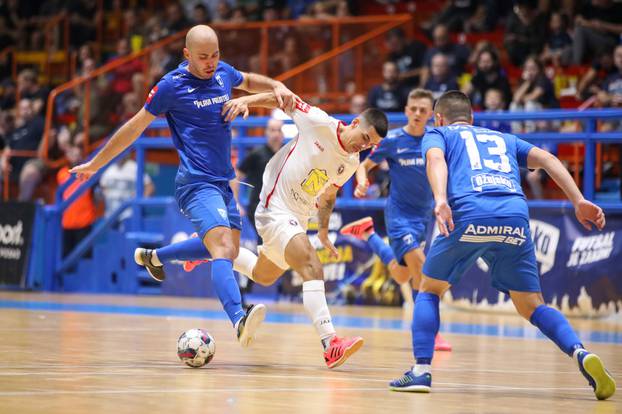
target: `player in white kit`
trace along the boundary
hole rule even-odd
[[[295,108],[290,114],[298,130],[298,136],[278,151],[268,163],[263,176],[263,187],[255,217],[256,228],[263,241],[263,245],[259,247],[259,258],[243,247],[234,263],[234,268],[262,285],[272,285],[289,267],[300,274],[303,280],[303,303],[322,341],[326,366],[333,368],[340,365],[364,344],[361,337],[341,338],[336,335],[326,301],[324,290],[323,269],[315,250],[306,234],[309,220],[317,214],[319,224],[318,239],[335,257],[339,254],[328,236],[328,226],[338,190],[355,172],[359,164],[359,152],[379,143],[386,134],[388,126],[386,115],[378,109],[367,109],[347,125],[328,115],[320,109],[309,105],[298,99]],[[249,107],[277,108],[277,100],[271,92],[237,98],[227,102],[223,109],[225,120],[232,120],[239,114],[247,116]]]

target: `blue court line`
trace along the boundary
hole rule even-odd
[[[145,316],[178,317],[197,318],[215,320],[227,320],[225,313],[219,310],[198,310],[194,309],[96,304],[77,304],[31,301],[0,300],[0,308],[9,309],[19,309],[36,311],[72,312],[139,315]],[[535,327],[525,326],[493,325],[457,323],[441,323],[440,332],[456,334],[514,338],[547,339]],[[401,319],[389,318],[385,319],[366,317],[336,315],[332,318],[335,325],[342,327],[354,328],[398,330],[410,330],[410,325]],[[618,330],[610,332],[602,331],[581,330],[577,332],[583,341],[595,343],[616,344],[622,344],[622,331]],[[308,324],[309,320],[306,315],[275,312],[268,311],[265,322],[285,324]]]

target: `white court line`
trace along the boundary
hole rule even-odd
[[[186,388],[172,389],[112,389],[90,390],[36,390],[14,391],[0,391],[0,397],[33,396],[76,395],[133,394],[160,394],[164,393],[189,394],[219,393],[228,392],[241,392],[245,393],[252,392],[272,393],[277,392],[294,392],[315,393],[332,392],[337,391],[341,392],[346,391],[358,392],[363,391],[380,391],[385,392],[389,391],[387,386],[383,387],[333,387],[327,388],[277,387],[255,388],[242,387],[238,388],[212,388],[190,389]],[[435,385],[443,385],[447,387],[435,387],[434,391],[450,391],[457,388],[464,391],[476,389],[489,390],[518,391],[529,391],[538,393],[544,391],[572,391],[585,390],[589,387],[515,387],[494,385],[453,383],[442,383],[440,382]]]
[[[153,376],[170,375],[170,372],[163,373],[151,372],[155,370],[181,370],[193,371],[188,368],[172,362],[169,366],[149,367],[138,365],[122,365],[118,366],[96,365],[57,366],[53,365],[21,366],[0,366],[0,377],[7,376],[55,376],[74,375],[95,376],[118,375]],[[579,369],[570,371],[523,371],[510,369],[506,370],[459,368],[434,368],[433,372],[456,372],[479,373],[508,374],[535,375],[573,375],[579,373]],[[218,371],[239,367],[236,365],[212,365],[211,368],[204,368],[200,370],[208,370],[219,376],[260,376],[268,378],[287,378],[314,379],[318,376],[283,375],[269,374],[229,374]],[[400,368],[388,367],[351,367],[350,374],[359,371],[375,371],[382,372],[393,371]],[[323,369],[319,367],[304,367],[300,366],[293,368],[288,365],[271,365],[272,369],[317,371]],[[104,368],[109,369],[104,371],[71,371],[76,368],[91,369]],[[41,372],[42,368],[50,369],[54,368],[69,371],[67,372]],[[622,373],[609,371],[613,377],[622,377]],[[31,369],[34,371],[3,371],[4,369],[21,370],[27,370]],[[253,369],[254,365],[246,365],[241,367]],[[323,371],[327,373],[336,371]],[[118,371],[120,370],[132,370],[130,371]],[[141,373],[140,370],[148,370]],[[337,378],[332,376],[329,378]]]

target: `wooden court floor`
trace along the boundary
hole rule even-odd
[[[572,360],[561,353],[552,343],[537,337],[535,329],[517,317],[442,310],[442,333],[455,346],[452,353],[437,353],[433,366],[433,392],[427,395],[389,392],[387,382],[400,375],[412,362],[408,325],[399,309],[356,307],[332,307],[339,335],[363,335],[366,345],[343,366],[333,371],[324,366],[320,344],[300,305],[268,304],[269,317],[252,349],[240,349],[232,329],[215,301],[189,298],[38,294],[0,292],[0,413],[92,414],[189,413],[376,413],[387,414],[410,413],[622,413],[622,390],[608,401],[597,401]],[[622,320],[614,318],[598,321],[572,320],[589,349],[599,354],[622,387]],[[216,358],[205,368],[194,369],[183,366],[176,357],[176,339],[184,330],[196,327],[206,328],[216,339]]]

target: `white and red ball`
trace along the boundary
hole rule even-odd
[[[190,329],[182,334],[177,341],[177,354],[181,361],[191,367],[198,368],[210,362],[215,354],[215,342],[212,336],[206,331],[202,329]]]

